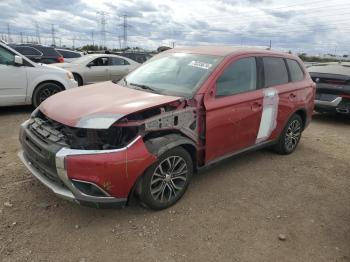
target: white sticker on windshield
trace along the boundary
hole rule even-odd
[[[212,65],[212,64],[202,62],[198,61],[192,61],[187,65],[200,68],[208,70]]]

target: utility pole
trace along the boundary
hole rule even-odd
[[[55,47],[56,46],[55,39],[55,31],[54,24],[52,24],[51,27],[52,43],[52,46]]]
[[[20,32],[20,43],[23,43],[23,32]]]
[[[91,32],[92,45],[94,46],[94,31]]]
[[[172,44],[172,48],[175,48],[175,42],[173,40]]]
[[[10,42],[11,42],[11,38],[10,25],[11,24],[7,23],[7,41]]]
[[[271,50],[272,46],[272,41],[270,39],[269,44],[269,50]]]
[[[38,45],[39,44],[41,44],[40,33],[40,29],[38,23],[36,23],[35,25],[36,31],[36,36]]]

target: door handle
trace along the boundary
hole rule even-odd
[[[296,96],[296,94],[294,93],[292,93],[288,96],[292,99],[294,99]]]
[[[259,102],[253,102],[251,105],[252,112],[253,111],[258,111],[262,108],[262,104]]]

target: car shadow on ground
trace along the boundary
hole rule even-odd
[[[340,114],[321,113],[314,113],[312,122],[313,121],[315,121],[321,123],[331,123],[343,125],[349,125],[350,123],[350,115]]]
[[[27,113],[30,114],[34,109],[34,107],[30,105],[27,105],[23,106],[18,106],[4,107],[0,107],[0,116],[4,115],[19,114]]]

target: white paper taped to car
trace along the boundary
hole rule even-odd
[[[261,118],[259,130],[256,141],[256,143],[259,143],[264,141],[268,139],[273,131],[276,127],[277,123],[277,116],[278,112],[279,96],[277,90],[272,88],[264,89],[263,108],[262,116]]]
[[[200,68],[208,70],[208,69],[213,65],[208,63],[197,61],[192,61],[187,65]]]

